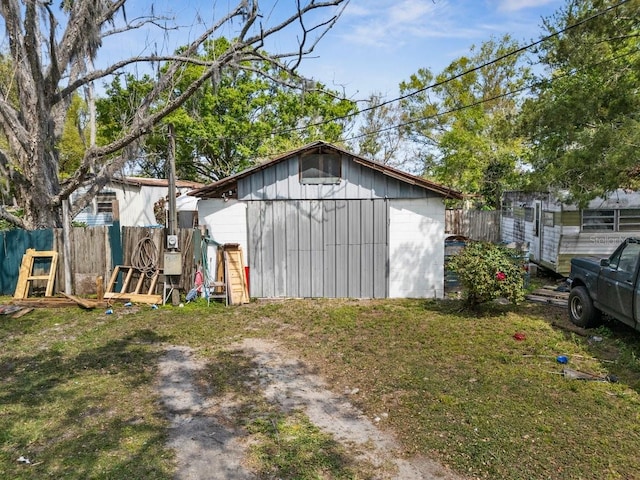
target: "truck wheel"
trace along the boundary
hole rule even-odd
[[[586,288],[581,286],[571,289],[568,301],[568,306],[570,321],[579,327],[588,328],[600,325],[601,315],[600,311],[595,308]]]

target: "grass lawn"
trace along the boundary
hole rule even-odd
[[[275,339],[323,376],[335,392],[359,389],[349,398],[371,418],[380,417],[379,428],[393,430],[408,456],[422,452],[470,478],[511,479],[640,479],[638,453],[640,449],[640,334],[615,323],[592,332],[601,342],[551,326],[566,321],[564,311],[555,307],[527,304],[514,308],[496,306],[481,313],[464,313],[457,301],[387,300],[286,300],[229,307],[200,301],[182,308],[115,305],[112,316],[102,310],[62,309],[38,309],[18,319],[0,315],[0,478],[15,479],[172,479],[175,470],[174,455],[166,447],[167,424],[156,389],[158,359],[167,344],[191,346],[209,365],[209,375],[199,379],[207,391],[242,388],[238,378],[244,372],[224,350],[244,337]],[[617,383],[565,379],[561,371],[566,367],[591,373],[616,375]],[[321,434],[308,425],[300,430],[305,454],[311,456]],[[366,478],[342,472],[337,466],[320,476],[311,472],[288,478]],[[559,354],[570,358],[567,366],[556,362]],[[516,333],[524,334],[524,341],[513,338]],[[22,455],[32,463],[17,462]]]

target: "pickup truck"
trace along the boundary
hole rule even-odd
[[[575,325],[587,328],[597,326],[601,323],[603,313],[630,326],[636,330],[640,330],[640,285],[638,275],[638,269],[640,257],[640,238],[628,238],[607,258],[600,259],[588,258],[572,258],[569,278],[570,292],[568,303],[568,308],[570,319]]]

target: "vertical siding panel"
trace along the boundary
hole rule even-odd
[[[350,279],[348,273],[348,235],[349,231],[348,200],[337,200],[335,203],[335,232],[336,254],[336,270],[335,291],[336,297],[347,297],[349,292],[348,290]]]
[[[298,224],[299,240],[299,297],[311,297],[311,240],[310,236],[311,230],[310,209],[308,201],[300,201],[299,226]]]
[[[299,178],[299,163],[297,155],[285,162],[288,174],[288,199],[296,200],[301,198],[301,186]]]
[[[361,280],[361,287],[359,297],[368,298],[373,298],[374,266],[373,244],[374,236],[373,213],[374,201],[370,200],[361,200],[361,234],[360,238],[361,250],[361,269],[359,273]]]
[[[285,201],[286,247],[286,296],[293,297],[297,297],[301,296],[299,292],[299,257],[300,253],[299,244],[299,201]]]
[[[375,182],[376,172],[364,167],[359,166],[360,172],[360,178],[359,187],[358,198],[365,199],[372,198],[376,195],[375,192]]]
[[[262,276],[264,270],[263,263],[263,241],[262,237],[263,233],[263,202],[258,202],[253,201],[248,202],[247,215],[247,219],[249,231],[248,239],[250,264],[250,281],[252,294],[258,297],[265,297]]]
[[[374,250],[373,254],[374,272],[373,298],[386,298],[388,295],[388,208],[388,200],[380,200],[374,202],[374,216],[373,220],[374,236]]]
[[[361,272],[360,255],[361,246],[360,242],[361,218],[360,212],[361,204],[361,200],[351,200],[347,202],[348,218],[348,261],[347,266],[349,274],[348,297],[356,298],[360,296],[361,289],[361,285],[360,270]]]
[[[345,198],[350,199],[359,198],[359,189],[361,170],[361,166],[353,162],[345,162],[344,167],[344,178],[346,178],[348,183],[345,187]]]
[[[336,261],[336,202],[328,200],[322,202],[323,206],[323,215],[324,223],[323,234],[324,252],[323,273],[324,297],[328,297],[332,298],[336,297],[336,284],[337,278],[340,274]]]
[[[289,185],[289,172],[288,167],[291,162],[288,161],[279,163],[274,166],[275,170],[275,199],[286,199],[290,198]]]
[[[279,297],[286,296],[287,276],[287,235],[288,229],[286,223],[286,213],[285,206],[286,202],[282,201],[274,201],[272,205],[273,209],[272,223],[273,235],[273,243],[274,277],[273,282],[274,296]]]
[[[270,201],[266,202],[260,202],[263,204],[262,219],[262,266],[263,270],[262,283],[262,289],[266,297],[272,297],[276,294],[274,289],[275,273],[274,246],[274,233],[273,202]]]
[[[276,166],[272,166],[271,168],[268,168],[262,171],[263,179],[262,192],[263,198],[271,200],[277,198],[276,191],[277,193],[276,184]]]
[[[323,262],[324,243],[323,240],[323,222],[322,201],[314,200],[310,202],[311,238],[311,297],[322,297],[323,293],[324,267]]]

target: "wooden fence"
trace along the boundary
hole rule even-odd
[[[137,247],[142,239],[148,237],[153,241],[156,266],[161,270],[164,265],[165,239],[166,233],[165,229],[138,227],[74,227],[70,230],[68,246],[72,289],[72,293],[78,295],[96,294],[97,277],[102,277],[105,286],[108,281],[116,265],[132,265]],[[45,231],[38,231],[38,236],[31,232],[15,230],[10,234],[0,233],[0,295],[13,295],[16,286],[21,260],[27,248],[56,251],[59,256],[56,273],[54,293],[65,291],[65,252],[62,228]],[[201,256],[200,249],[201,238],[200,231],[195,229],[178,229],[178,239],[182,260],[182,275],[173,277],[173,286],[183,291],[191,289],[197,263]]]
[[[445,233],[448,235],[460,235],[472,240],[493,242],[497,244],[500,240],[500,211],[494,211],[466,210],[460,209],[448,209],[445,213]]]

